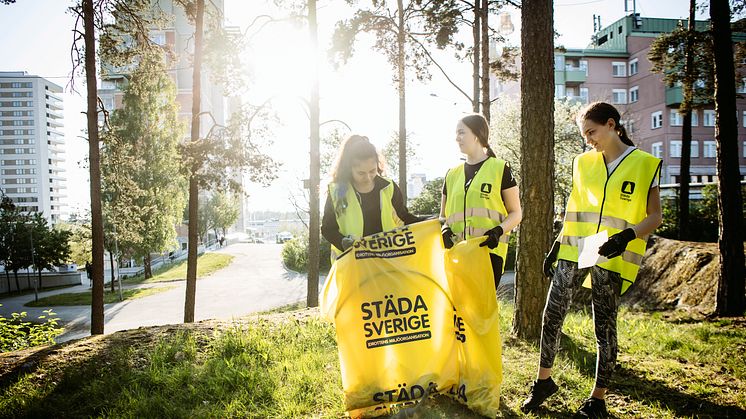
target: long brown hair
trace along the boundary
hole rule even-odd
[[[613,119],[615,126],[615,130],[623,143],[629,146],[634,146],[634,144],[629,137],[624,127],[620,122],[620,113],[614,106],[605,102],[592,102],[580,111],[577,117],[578,124],[585,120],[589,120],[601,125],[605,125],[609,119]]]
[[[337,205],[334,212],[341,213],[346,207],[346,192],[352,180],[352,166],[357,161],[372,159],[376,159],[378,174],[383,174],[383,160],[379,155],[374,145],[370,143],[368,137],[359,135],[350,135],[340,144],[339,153],[332,172],[332,182],[337,183],[337,195],[336,199]]]
[[[482,147],[487,149],[487,155],[490,157],[497,157],[489,144],[489,124],[483,115],[479,114],[468,114],[459,120],[470,129],[474,134],[476,136]]]

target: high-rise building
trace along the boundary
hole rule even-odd
[[[179,117],[187,123],[185,138],[189,138],[192,114],[193,68],[191,64],[191,56],[194,46],[194,26],[185,14],[183,7],[170,0],[153,0],[154,9],[164,14],[166,23],[162,28],[153,28],[149,33],[151,41],[171,51],[175,58],[168,63],[169,73],[176,87],[176,100],[179,105]],[[201,82],[201,110],[210,114],[201,116],[200,135],[205,137],[214,123],[225,125],[225,100],[221,86],[211,81],[208,67],[203,64]],[[126,84],[130,67],[116,68],[106,63],[101,63],[104,70],[98,93],[106,110],[111,111],[122,107],[123,89]],[[224,9],[223,0],[205,2],[206,8],[205,13],[223,17]]]
[[[61,97],[62,87],[39,76],[30,75],[23,71],[15,72],[0,72],[0,181],[2,190],[23,212],[42,212],[48,221],[53,224],[65,215],[65,181],[63,164],[65,140],[63,132],[63,102]]]

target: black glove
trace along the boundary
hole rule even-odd
[[[619,256],[625,251],[628,243],[636,238],[636,232],[631,228],[627,228],[619,233],[612,235],[607,242],[602,245],[599,249],[598,254],[609,259]]]
[[[499,243],[499,239],[503,234],[503,230],[501,226],[497,226],[485,232],[487,239],[480,243],[480,247],[486,246],[490,249],[493,249],[497,247]]]
[[[448,249],[452,248],[454,246],[453,239],[454,234],[449,226],[444,226],[441,231],[442,235],[443,243],[445,248]]]
[[[545,276],[549,278],[554,277],[555,269],[553,265],[557,258],[558,253],[560,248],[560,243],[557,241],[555,241],[552,246],[550,250],[546,255],[543,264],[543,271]]]
[[[353,237],[349,236],[344,236],[341,243],[342,247],[342,251],[346,251],[348,249],[353,245],[355,240]]]

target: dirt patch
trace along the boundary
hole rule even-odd
[[[695,314],[707,315],[714,312],[716,299],[719,263],[719,251],[716,243],[703,243],[672,240],[654,236],[648,248],[636,282],[622,298],[623,303],[635,308],[661,310],[682,309]]]

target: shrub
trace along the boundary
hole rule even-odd
[[[46,313],[38,317],[39,323],[33,323],[29,321],[24,321],[27,315],[26,312],[17,313],[13,313],[10,319],[0,315],[0,352],[5,352],[18,350],[40,345],[55,343],[54,338],[64,331],[58,324],[59,319],[53,316],[55,313],[50,309],[43,312]]]
[[[292,239],[288,241],[283,245],[282,254],[282,258],[283,262],[288,269],[299,272],[307,272],[309,247],[308,235],[304,235]],[[321,271],[327,271],[330,267],[330,243],[321,236],[320,249],[320,254],[319,267]]]

